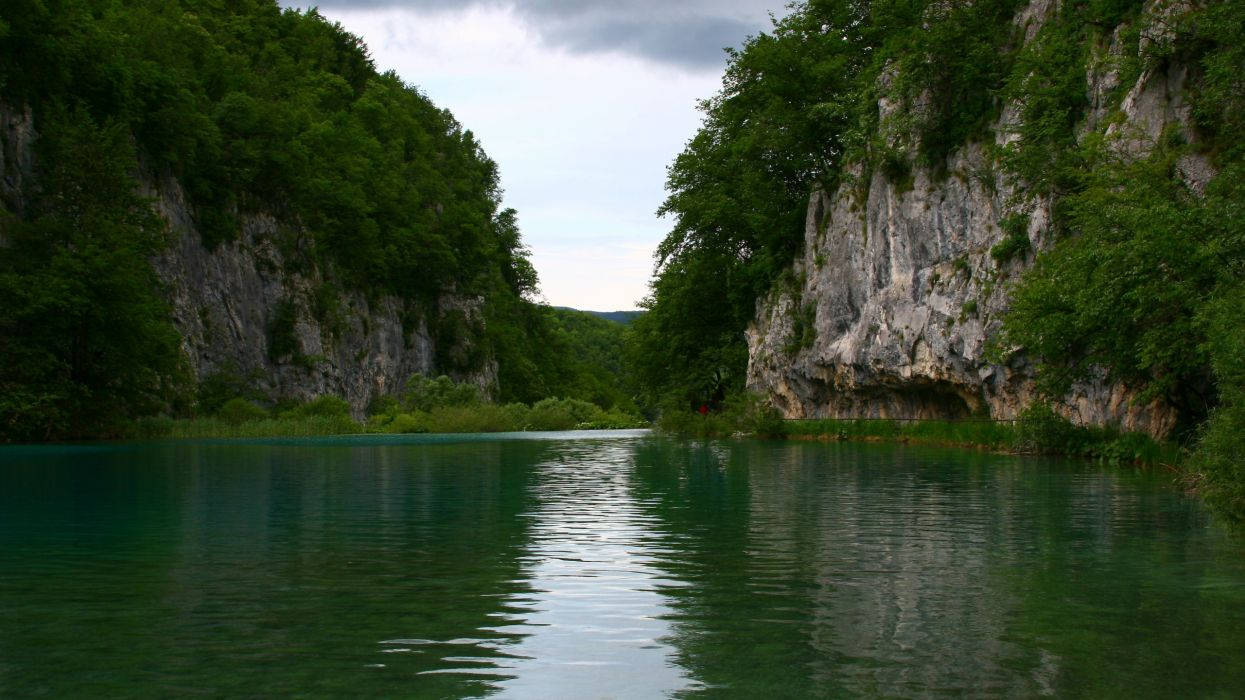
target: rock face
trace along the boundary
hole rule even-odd
[[[954,418],[980,414],[1002,419],[1015,418],[1035,397],[1032,364],[1020,354],[1003,366],[985,358],[986,342],[1000,328],[1000,318],[1008,305],[1008,287],[1032,261],[1032,253],[1001,263],[992,258],[990,249],[1008,236],[999,223],[1006,218],[1022,226],[1033,251],[1047,248],[1051,201],[1026,196],[992,163],[981,144],[969,144],[950,157],[947,177],[938,178],[919,168],[910,183],[895,184],[879,173],[866,174],[858,167],[835,192],[814,192],[809,203],[803,252],[792,268],[792,275],[758,303],[758,314],[748,330],[748,388],[767,396],[786,418],[829,417]],[[1126,152],[1140,156],[1168,124],[1188,125],[1188,109],[1180,97],[1186,70],[1176,65],[1145,71],[1121,102],[1122,119],[1108,127]],[[1136,404],[1129,387],[1097,380],[1077,384],[1055,408],[1079,424],[1109,425],[1163,435],[1175,425],[1176,414],[1160,403]],[[1092,61],[1088,83],[1091,108],[1083,132],[1098,129],[1108,113],[1102,98],[1120,81],[1109,60]],[[1016,16],[1030,39],[1054,3],[1036,0]],[[994,131],[997,143],[1006,144],[1019,107],[1007,104]],[[1190,162],[1181,166],[1191,187],[1203,186],[1212,173],[1205,162]],[[879,104],[883,124],[897,106],[883,98]],[[1119,50],[1117,39],[1105,53]]]
[[[23,188],[32,176],[33,168],[33,145],[35,138],[35,133],[32,114],[29,108],[18,111],[11,109],[6,105],[0,103],[0,207],[7,203],[20,210],[14,213],[20,214]]]
[[[170,226],[171,245],[151,263],[164,284],[189,367],[199,380],[224,373],[248,383],[272,398],[310,399],[327,393],[345,397],[358,418],[375,397],[400,391],[411,374],[446,374],[477,385],[485,396],[496,395],[498,369],[491,358],[472,371],[451,371],[442,360],[471,355],[470,339],[433,332],[438,320],[452,315],[468,327],[482,325],[482,300],[446,293],[433,300],[405,300],[390,296],[371,297],[337,289],[314,264],[298,264],[285,256],[276,241],[297,238],[297,229],[266,215],[244,215],[239,239],[210,250],[203,245],[183,190],[175,179],[140,175],[140,188]],[[38,135],[31,111],[0,104],[0,203],[20,215],[34,179],[34,145]]]
[[[166,285],[175,323],[183,338],[183,351],[199,380],[222,373],[239,377],[273,397],[308,399],[328,393],[344,397],[359,417],[374,398],[398,392],[411,375],[445,373],[477,385],[487,397],[496,393],[496,364],[491,360],[472,373],[448,372],[438,366],[438,343],[462,343],[462,339],[434,337],[428,322],[449,313],[461,314],[467,321],[480,321],[482,300],[446,294],[423,305],[391,296],[369,298],[358,292],[342,292],[327,284],[321,270],[291,265],[275,241],[288,234],[274,218],[262,215],[243,216],[240,238],[210,250],[203,245],[181,188],[176,181],[167,178],[157,183],[146,182],[145,189],[171,227],[172,245],[152,263],[158,275]]]

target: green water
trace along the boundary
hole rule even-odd
[[[0,696],[340,695],[402,697],[739,697],[991,695],[1245,697],[1245,545],[1217,530],[1200,505],[1170,487],[1166,478],[1072,462],[921,448],[752,441],[689,443],[623,432],[538,436],[397,437],[0,448]]]

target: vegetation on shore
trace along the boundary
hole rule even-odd
[[[634,323],[627,350],[643,406],[688,406],[741,395],[747,363],[744,329],[755,313],[756,300],[778,283],[802,242],[809,192],[863,187],[878,173],[900,188],[911,185],[914,168],[925,168],[934,178],[950,177],[948,156],[967,143],[981,143],[992,170],[1018,186],[1017,212],[1039,197],[1053,201],[1048,248],[1034,252],[1034,263],[1012,289],[1013,306],[994,342],[995,360],[1021,351],[1037,364],[1043,399],[1056,401],[1070,384],[1097,371],[1142,390],[1141,401],[1160,399],[1177,409],[1181,420],[1174,437],[1191,455],[1182,462],[1197,490],[1227,518],[1245,523],[1245,337],[1245,140],[1245,85],[1238,76],[1245,59],[1245,0],[1177,4],[1122,0],[1059,3],[1031,38],[1015,20],[1024,0],[986,0],[968,3],[886,0],[865,3],[807,0],[731,56],[720,93],[703,102],[704,124],[669,168],[665,212],[674,226],[657,251],[657,271],[643,317]],[[1124,98],[1142,74],[1163,75],[1177,66],[1187,77],[1183,96],[1193,115],[1188,129],[1170,129],[1141,154],[1120,140],[1148,138],[1121,128]],[[1084,128],[1091,109],[1090,66],[1118,71],[1118,86],[1093,105],[1107,115],[1095,130]],[[1020,109],[1003,146],[991,131],[1005,104]],[[1205,186],[1191,184],[1185,168],[1191,158],[1210,163],[1213,176]],[[1027,252],[1015,236],[996,247],[996,261]],[[897,108],[883,120],[877,105],[883,97]],[[692,422],[700,416],[670,414],[663,422]],[[1063,452],[1099,449],[1069,445]],[[825,426],[835,434],[855,427]],[[1101,450],[1127,454],[1129,446]]]
[[[269,407],[242,397],[230,398],[209,415],[193,418],[148,417],[135,422],[123,433],[129,437],[154,438],[235,438],[302,437],[370,433],[460,433],[642,428],[648,426],[641,418],[617,409],[606,410],[584,400],[547,398],[530,405],[518,402],[499,404],[485,401],[475,386],[456,382],[445,376],[432,379],[417,375],[410,379],[401,395],[384,397],[374,403],[366,420],[360,423],[352,417],[349,404],[337,396],[325,395],[304,403],[287,402]]]
[[[664,415],[658,425],[661,430],[687,436],[712,437],[743,435],[777,438],[843,441],[896,442],[914,444],[978,448],[1007,453],[1058,455],[1099,460],[1111,463],[1177,466],[1187,461],[1187,452],[1175,443],[1156,441],[1143,433],[1127,433],[1105,428],[1078,427],[1041,404],[1032,405],[1016,421],[997,421],[985,419],[938,420],[832,419],[783,420],[755,396],[729,404],[725,410],[704,415],[685,411]]]
[[[251,395],[260,382],[238,387],[244,371],[195,378],[188,369],[164,288],[148,263],[170,243],[170,231],[147,195],[153,183],[178,183],[194,226],[209,250],[237,240],[248,216],[272,217],[276,229],[269,236],[285,273],[317,280],[311,311],[326,328],[341,318],[344,292],[396,296],[403,305],[403,323],[425,321],[437,347],[436,371],[465,377],[495,361],[500,401],[530,403],[551,397],[574,397],[607,409],[634,410],[620,376],[621,325],[533,302],[539,284],[513,210],[502,208],[499,171],[470,130],[394,73],[377,71],[362,40],[312,10],[282,9],[275,0],[206,3],[189,0],[13,0],[0,4],[0,112],[20,120],[29,114],[33,143],[20,142],[20,130],[5,133],[5,186],[0,194],[0,442],[117,437],[137,418],[165,415],[206,425],[219,405],[202,397],[225,384],[262,403],[280,402],[281,396]],[[303,361],[293,337],[294,305],[284,304],[269,317],[269,357]],[[483,301],[482,320],[437,306],[444,292]]]

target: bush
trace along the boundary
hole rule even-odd
[[[234,426],[247,422],[263,420],[270,417],[266,410],[252,402],[241,398],[235,398],[225,402],[217,413],[216,417],[225,423]]]
[[[450,406],[465,406],[479,403],[481,399],[478,389],[473,385],[466,383],[457,383],[447,376],[441,375],[433,379],[417,374],[408,379],[402,399],[403,405],[409,410],[426,412],[438,408]]]
[[[402,413],[394,416],[386,423],[377,427],[381,432],[390,433],[425,433],[430,431],[427,414],[421,413],[412,414]]]
[[[396,397],[389,395],[384,395],[376,398],[370,403],[367,409],[367,415],[374,417],[384,417],[391,419],[401,412],[401,406]]]
[[[588,423],[600,414],[600,409],[594,405],[585,401],[574,399],[561,399],[549,398],[540,401],[533,405],[528,416],[528,422],[531,430],[570,430],[583,423]]]
[[[1245,527],[1245,437],[1245,404],[1237,403],[1220,407],[1214,412],[1198,445],[1198,450],[1191,462],[1189,485],[1202,496],[1214,511],[1238,527]]]
[[[1070,421],[1054,412],[1049,405],[1042,403],[1033,403],[1020,414],[1015,447],[1019,451],[1045,454],[1050,453],[1072,454],[1076,442],[1077,428]]]
[[[746,393],[729,400],[724,410],[711,412],[703,415],[678,406],[668,404],[662,414],[659,425],[662,430],[679,434],[702,437],[735,435],[740,433],[759,436],[777,436],[785,434],[785,425],[779,413],[763,399],[756,394]]]
[[[280,413],[280,418],[343,417],[350,417],[351,407],[344,399],[331,395],[322,395],[309,402],[291,408]]]
[[[1006,236],[998,243],[992,247],[990,253],[992,258],[1000,264],[1004,264],[1016,257],[1022,259],[1031,251],[1031,243],[1028,236],[1029,215],[1017,213],[1004,218],[999,223]]]

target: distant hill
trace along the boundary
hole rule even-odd
[[[646,312],[641,310],[627,311],[597,311],[581,310],[568,307],[553,307],[560,310],[577,311],[620,324],[627,325],[636,318]]]

